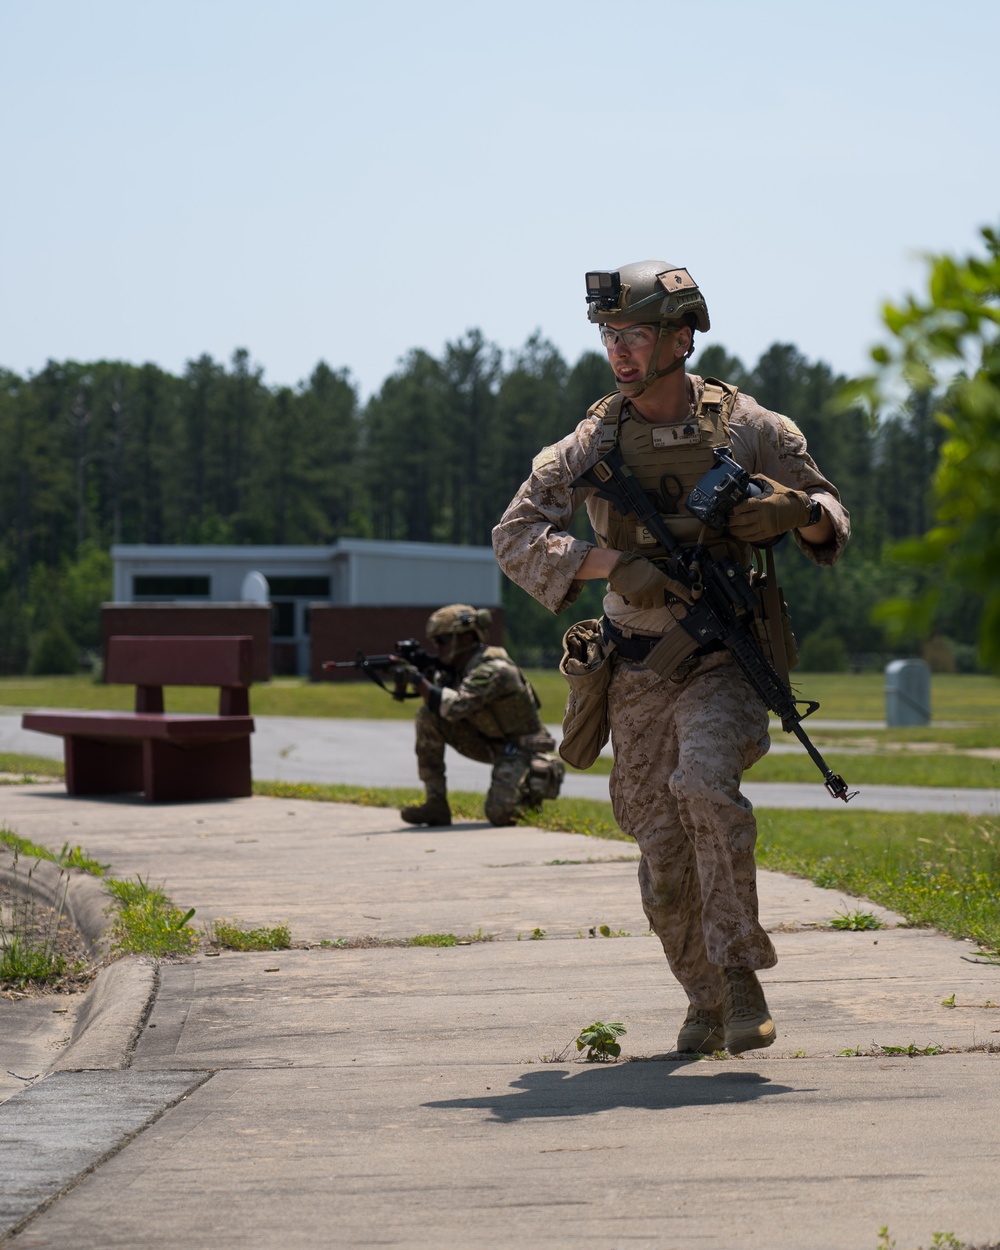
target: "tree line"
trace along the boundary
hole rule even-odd
[[[414,349],[365,404],[347,370],[320,363],[299,387],[268,386],[246,350],[237,350],[227,366],[204,354],[177,376],[151,364],[52,362],[28,378],[0,369],[0,514],[4,536],[0,559],[0,672],[44,671],[52,653],[99,647],[99,603],[111,597],[110,544],[326,544],[341,536],[488,545],[492,527],[527,473],[536,451],[568,433],[612,383],[604,354],[587,351],[572,365],[539,333],[508,355],[474,329],[436,355]],[[853,541],[835,570],[817,570],[786,541],[776,556],[797,634],[827,664],[882,663],[890,651],[917,647],[916,638],[892,645],[871,612],[885,597],[913,597],[931,574],[888,558],[892,545],[928,530],[932,519],[931,484],[943,436],[934,393],[914,394],[878,424],[837,400],[846,381],[823,363],[808,361],[793,345],[776,343],[750,368],[717,345],[702,350],[693,371],[722,378],[799,423],[823,472],[836,483],[852,515]],[[600,588],[592,583],[568,614],[556,619],[510,583],[504,585],[509,646],[522,663],[554,662],[562,633],[573,620],[600,613]],[[972,667],[979,605],[968,592],[941,596],[937,622],[940,664]]]

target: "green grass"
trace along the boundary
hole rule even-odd
[[[253,686],[251,690],[251,710],[258,715],[412,720],[417,701],[397,702],[369,681],[312,683],[303,678],[282,678]],[[84,674],[72,677],[0,678],[0,708],[68,708],[92,710],[132,710],[134,706],[133,686],[101,684]],[[218,712],[218,690],[210,687],[170,686],[163,691],[166,711],[200,713]],[[561,706],[552,715],[561,715]]]
[[[5,752],[0,752],[0,774],[9,774],[21,781],[30,781],[39,777],[50,778],[60,778],[64,776],[64,765],[62,761],[30,754]]]
[[[252,687],[251,708],[259,715],[326,716],[342,718],[413,719],[415,701],[397,703],[370,681],[312,683],[302,678],[281,678]],[[57,707],[125,710],[133,707],[133,687],[97,684],[87,675],[68,677],[0,677],[0,707]],[[885,679],[882,673],[844,674],[798,673],[792,675],[797,692],[822,704],[817,715],[824,719],[885,721]],[[935,722],[959,721],[996,731],[996,745],[1000,745],[1000,679],[984,675],[933,675],[932,680],[932,711]],[[560,722],[566,694],[566,682],[556,670],[527,670],[542,702],[542,717],[550,722]],[[217,710],[217,692],[211,688],[173,687],[166,690],[167,708],[176,711],[209,712]],[[915,731],[894,729],[893,734],[912,735]]]
[[[819,701],[820,708],[816,715],[822,719],[885,720],[885,677],[883,673],[837,674],[794,672],[791,680],[797,696]],[[989,721],[1000,729],[1000,679],[983,675],[965,675],[933,674],[931,681],[931,707],[933,721]]]
[[[61,978],[65,970],[65,959],[53,951],[49,943],[34,944],[15,932],[0,931],[0,984],[23,988],[31,983],[45,983]]]
[[[971,722],[963,726],[944,726],[933,723],[926,727],[873,728],[862,730],[843,728],[835,724],[819,730],[811,728],[807,719],[805,727],[812,741],[820,747],[850,746],[856,749],[911,748],[919,744],[950,747],[956,750],[969,750],[1000,747],[1000,724],[992,721]],[[776,722],[772,722],[772,738],[776,739],[782,732]]]
[[[899,752],[873,755],[838,754],[824,752],[824,757],[829,765],[848,780],[852,788],[864,785],[888,785],[957,788],[994,788],[1000,781],[1000,761],[956,754],[908,754]],[[748,780],[755,782],[809,782],[821,780],[821,775],[807,755],[767,755],[746,774]]]
[[[6,846],[17,854],[27,858],[51,860],[64,868],[75,868],[99,877],[105,874],[110,865],[103,865],[91,857],[78,846],[70,847],[69,843],[64,843],[60,852],[56,853],[19,835],[6,827],[0,827],[0,845]]]
[[[852,789],[864,785],[924,786],[950,788],[992,788],[1000,784],[1000,761],[947,751],[940,753],[894,751],[874,754],[843,754],[820,749],[831,769],[845,777]],[[747,771],[746,779],[753,782],[792,783],[822,783],[821,773],[804,752],[800,754],[769,754]],[[610,774],[612,759],[602,756],[588,771],[598,774]],[[782,738],[780,732],[771,738]]]
[[[959,814],[870,812],[850,809],[834,812],[758,810],[758,862],[762,867],[806,877],[822,887],[839,889],[857,897],[869,899],[903,915],[910,925],[929,925],[957,937],[971,937],[989,951],[1000,952],[1000,827],[997,822]]]
[[[423,800],[423,790],[385,787],[359,787],[342,784],[324,784],[270,781],[253,781],[254,794],[268,797],[295,798],[317,801],[347,803],[380,808],[397,808]],[[630,841],[619,829],[611,813],[610,803],[596,800],[561,798],[552,802],[544,802],[542,809],[519,823],[560,832],[578,832],[591,836]],[[449,791],[448,797],[454,821],[485,821],[484,796],[473,792]]]
[[[24,988],[31,983],[46,983],[61,978],[66,968],[66,960],[57,948],[69,881],[68,873],[60,872],[61,896],[54,908],[38,904],[31,881],[39,858],[24,873],[20,863],[21,855],[20,848],[15,847],[10,881],[10,901],[0,926],[0,986]]]

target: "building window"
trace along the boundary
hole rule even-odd
[[[296,637],[295,620],[295,602],[285,602],[273,603],[272,610],[272,637],[277,638],[292,638]]]
[[[147,599],[210,598],[211,588],[211,580],[209,576],[157,575],[133,575],[133,599]]]
[[[288,597],[326,599],[330,597],[331,578],[327,577],[301,576],[295,577],[282,577],[266,575],[272,597]]]

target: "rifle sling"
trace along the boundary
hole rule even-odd
[[[790,676],[782,626],[781,603],[772,548],[767,548],[765,554],[765,574],[764,601],[765,613],[771,645],[772,665],[784,685],[790,688]]]

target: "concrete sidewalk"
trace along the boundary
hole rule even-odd
[[[732,1060],[685,1062],[667,1059],[685,1004],[639,909],[634,846],[564,834],[472,824],[434,831],[403,826],[394,811],[265,799],[155,807],[136,800],[70,800],[57,785],[0,790],[0,819],[24,836],[56,849],[69,839],[122,875],[163,883],[179,907],[197,907],[197,921],[236,916],[250,925],[289,922],[297,949],[277,953],[204,955],[158,966],[123,960],[101,975],[73,1042],[47,1037],[37,1070],[51,1073],[0,1103],[0,1229],[17,1230],[2,1245],[80,1250],[179,1246],[223,1250],[389,1246],[430,1250],[725,1247],[734,1250],[873,1250],[885,1224],[901,1250],[928,1245],[937,1230],[980,1244],[999,1235],[1000,1009],[1000,969],[974,962],[974,948],[932,932],[895,927],[851,934],[823,926],[857,901],[780,874],[761,874],[762,916],[778,947],[780,963],[763,977],[780,1035],[775,1047]],[[572,1039],[595,1018],[625,1022],[623,1063],[580,1064]],[[336,948],[337,939],[485,933],[495,940],[447,948]],[[14,1035],[18,1004],[0,1003],[5,1039]],[[952,1046],[955,1053],[907,1057],[890,1050]],[[623,936],[589,938],[602,923]]]

